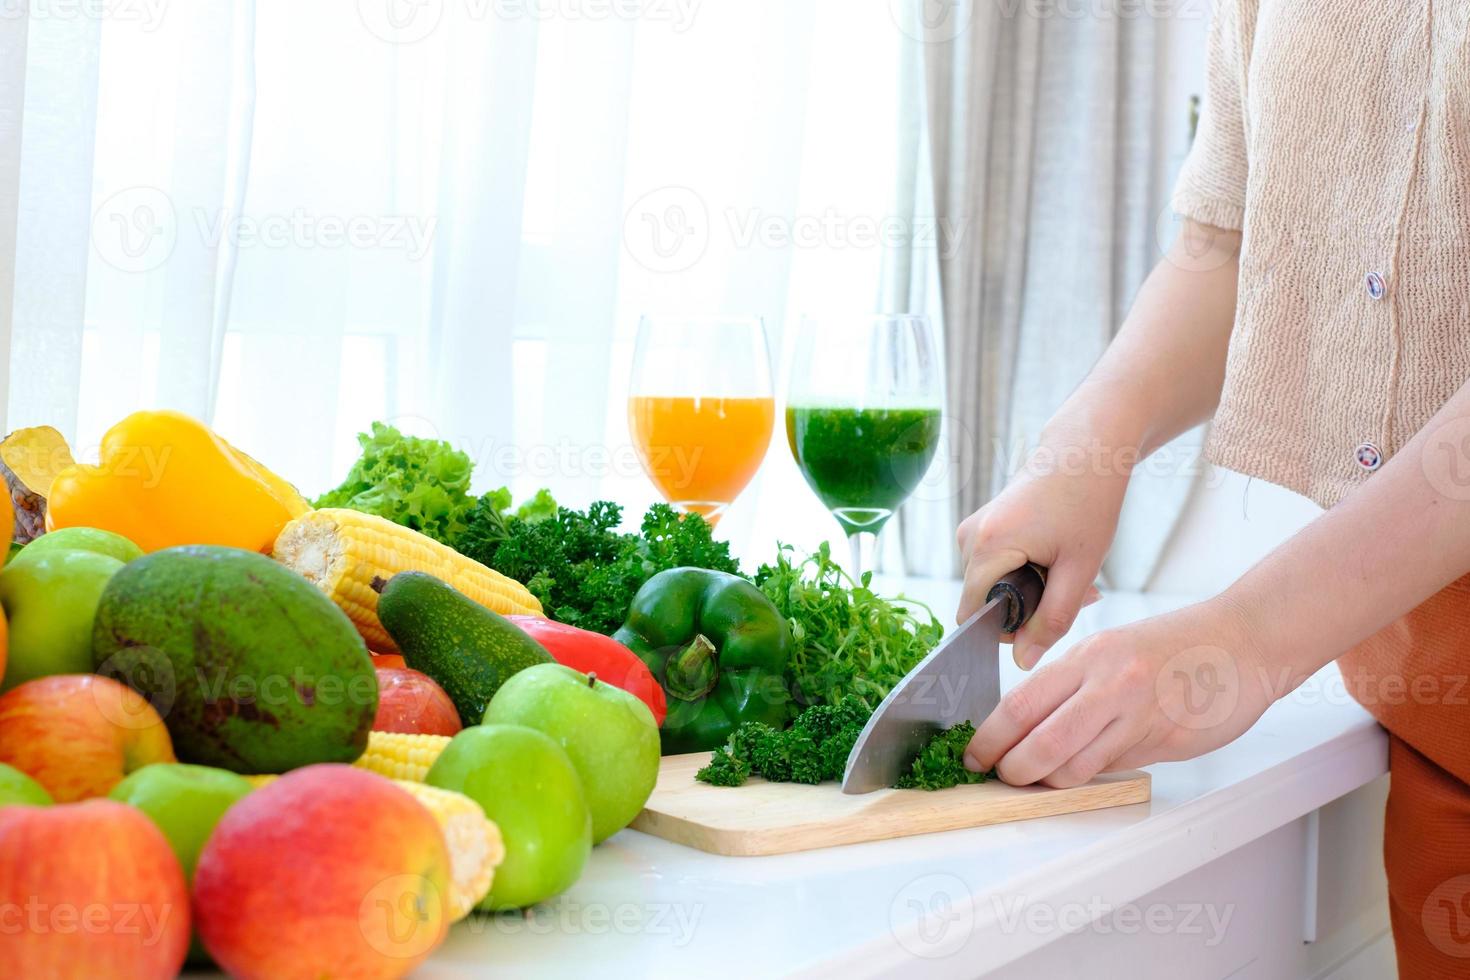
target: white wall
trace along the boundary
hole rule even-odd
[[[1215,594],[1236,579],[1259,559],[1321,512],[1313,502],[1279,487],[1213,467],[1205,474],[1205,485],[1191,500],[1148,588],[1152,591],[1198,595]]]

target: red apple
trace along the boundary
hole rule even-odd
[[[176,977],[184,961],[190,934],[189,897],[182,870],[166,838],[140,810],[106,799],[50,807],[0,806],[0,963],[6,976],[60,980],[151,980]]]
[[[151,763],[176,761],[169,734],[159,714],[144,697],[118,681],[95,675],[52,675],[27,682],[0,696],[0,761],[28,774],[45,788],[58,803],[106,795],[126,774]]]
[[[385,777],[343,764],[320,764],[296,770],[241,799],[225,813],[202,851],[194,876],[194,922],[206,949],[224,971],[241,980],[290,980],[337,976],[372,980],[402,977],[416,967],[443,941],[449,924],[450,860],[436,819],[420,804]]]
[[[379,689],[378,711],[372,727],[376,731],[454,736],[462,727],[457,710],[445,691],[432,678],[416,670],[378,667],[376,671]]]

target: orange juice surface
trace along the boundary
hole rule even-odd
[[[715,398],[635,396],[629,399],[630,428],[644,468],[666,499],[707,516],[716,516],[743,490],[758,469],[770,442],[774,419],[774,398]]]

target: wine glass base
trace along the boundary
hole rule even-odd
[[[840,507],[832,510],[833,515],[849,535],[864,532],[876,535],[893,515],[894,510],[881,508],[858,508]]]
[[[730,505],[728,502],[701,501],[671,501],[671,505],[688,513],[698,513],[712,526],[716,525],[720,518]]]

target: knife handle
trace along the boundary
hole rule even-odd
[[[1040,602],[1045,584],[1047,569],[1034,563],[1029,563],[1000,579],[990,591],[987,597],[987,602],[1004,597],[1006,601],[1006,613],[1001,632],[1010,635],[1020,629],[1031,618]]]

